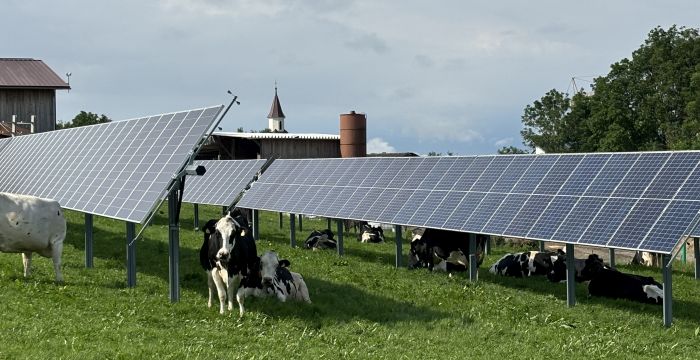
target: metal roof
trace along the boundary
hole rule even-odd
[[[341,136],[330,134],[308,133],[254,133],[232,132],[214,132],[213,136],[230,137],[252,139],[298,139],[307,140],[311,139],[316,140],[339,140]]]
[[[29,58],[0,58],[0,88],[26,88],[59,89],[70,89],[70,86],[65,82],[52,70],[42,61]]]

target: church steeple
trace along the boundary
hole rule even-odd
[[[270,111],[268,115],[269,125],[269,129],[274,132],[285,132],[284,126],[284,122],[285,116],[282,110],[278,96],[277,91],[277,84],[275,81],[275,94],[272,105]]]

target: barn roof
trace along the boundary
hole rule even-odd
[[[0,88],[11,88],[70,89],[70,86],[65,82],[51,69],[46,65],[43,61],[29,58],[0,58]]]
[[[316,140],[339,140],[341,136],[332,134],[306,133],[263,133],[265,132],[257,133],[231,132],[215,132],[211,135],[218,136],[251,139],[298,139],[307,140],[311,139]]]

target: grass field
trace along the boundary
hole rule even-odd
[[[125,223],[95,217],[95,268],[84,269],[83,214],[68,211],[69,231],[63,256],[65,284],[56,286],[50,259],[35,257],[31,279],[22,278],[21,255],[0,253],[0,358],[97,358],[309,359],[453,359],[476,358],[499,359],[552,358],[661,358],[696,359],[700,357],[700,284],[693,279],[690,265],[674,268],[674,324],[669,330],[662,326],[661,306],[588,298],[585,285],[577,285],[578,305],[567,309],[565,284],[552,284],[541,278],[519,279],[493,277],[486,268],[504,253],[522,249],[496,248],[479,270],[479,282],[471,284],[462,273],[454,276],[420,270],[394,269],[394,241],[387,232],[387,244],[359,244],[353,234],[346,234],[346,255],[340,259],[334,252],[313,252],[288,246],[288,226],[279,230],[277,213],[261,213],[261,236],[257,252],[273,249],[292,262],[292,269],[304,275],[313,303],[280,303],[272,299],[250,299],[245,317],[239,320],[237,310],[221,317],[216,306],[207,309],[206,277],[197,260],[202,234],[192,230],[192,205],[184,204],[181,216],[181,302],[170,304],[168,292],[167,208],[163,209],[137,245],[137,288],[125,288]],[[297,237],[300,244],[312,228],[325,228],[326,221],[307,219]],[[221,208],[200,206],[200,219],[216,218]],[[628,267],[624,270],[649,275],[660,281],[660,271]]]

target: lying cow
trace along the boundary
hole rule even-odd
[[[595,264],[595,265],[604,266],[603,260],[596,254],[590,254],[587,259],[574,259],[575,273],[575,282],[582,282],[591,280],[590,273],[586,271],[587,266]],[[566,281],[566,275],[567,271],[566,264],[566,254],[561,250],[557,250],[558,255],[556,259],[553,263],[552,270],[547,275],[548,279],[553,282],[561,282]]]
[[[657,304],[663,304],[663,287],[651,277],[646,277],[632,274],[622,273],[588,257],[583,272],[584,276],[591,279],[588,286],[590,296],[596,296],[612,298],[617,298],[646,303]]]
[[[360,232],[358,235],[358,241],[365,243],[380,243],[384,242],[384,238],[383,229],[379,226],[373,226],[365,222],[360,225]]]
[[[489,271],[493,274],[515,277],[526,277],[536,275],[546,276],[553,268],[553,262],[557,261],[559,257],[559,253],[549,252],[528,251],[530,252],[510,253],[505,255],[492,265]]]
[[[337,242],[333,239],[334,233],[329,229],[319,231],[317,230],[312,231],[308,238],[304,241],[304,247],[308,249],[316,250],[335,249],[337,248]]]
[[[59,203],[53,200],[44,199],[31,196],[0,193],[0,252],[22,253],[24,272],[24,277],[28,277],[31,272],[31,258],[33,251],[44,257],[51,257],[53,261],[56,282],[63,282],[61,267],[61,259],[63,244],[66,234],[66,221]]]
[[[298,273],[289,271],[290,262],[285,259],[280,260],[276,252],[272,251],[267,251],[259,258],[258,262],[259,266],[257,272],[245,278],[238,290],[237,297],[242,310],[245,297],[252,295],[257,297],[274,296],[279,300],[283,302],[289,299],[311,303],[307,286],[302,276]]]
[[[467,269],[468,261],[467,257],[469,245],[469,234],[465,233],[452,231],[433,229],[428,228],[421,234],[415,234],[411,244],[411,248],[409,252],[408,269],[421,268],[427,268],[432,271],[433,269],[449,271],[464,271]],[[480,266],[483,261],[483,250],[488,236],[483,235],[477,235],[477,266]],[[441,260],[438,267],[435,266],[435,256]]]
[[[211,307],[213,303],[213,293],[216,288],[220,302],[220,313],[224,315],[224,304],[228,299],[228,310],[231,311],[233,307],[233,292],[238,289],[242,279],[250,274],[257,272],[257,249],[246,220],[240,213],[228,214],[218,220],[209,220],[202,229],[204,233],[204,241],[200,251],[200,263],[207,272],[209,293],[208,306]],[[237,298],[239,305],[240,316],[243,316],[244,310],[241,298]]]

